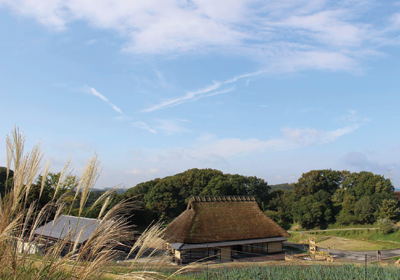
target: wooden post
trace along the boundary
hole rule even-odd
[[[365,254],[365,267],[364,276],[364,280],[366,280],[367,274],[367,254]]]

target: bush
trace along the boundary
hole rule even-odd
[[[379,232],[382,234],[388,234],[394,232],[396,229],[396,227],[393,221],[389,219],[385,218],[384,219],[380,219],[378,220],[378,224]]]

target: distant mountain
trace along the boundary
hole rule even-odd
[[[92,192],[104,192],[112,188],[97,189],[99,188],[94,188],[93,187]],[[115,192],[117,192],[117,194],[121,194],[125,193],[126,189],[119,189]]]

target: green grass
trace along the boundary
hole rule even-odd
[[[346,225],[342,225],[335,223],[336,224],[331,224],[325,229],[337,229],[354,228],[376,228],[379,227],[375,224],[362,224]]]

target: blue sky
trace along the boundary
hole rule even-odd
[[[0,140],[0,145],[6,147],[4,138],[16,123],[25,132],[29,148],[40,138],[54,171],[59,171],[71,155],[75,173],[79,174],[85,162],[97,150],[104,169],[96,187],[131,187],[140,182],[181,172],[191,168],[215,168],[224,172],[262,177],[271,184],[293,182],[308,170],[328,168],[355,171],[367,170],[387,176],[389,172],[396,187],[400,188],[399,80],[400,50],[400,1],[345,1],[301,0],[296,1],[196,0],[135,1],[87,0],[0,0],[0,96],[2,103],[0,128],[4,136]],[[0,165],[5,166],[5,148],[0,151]]]

